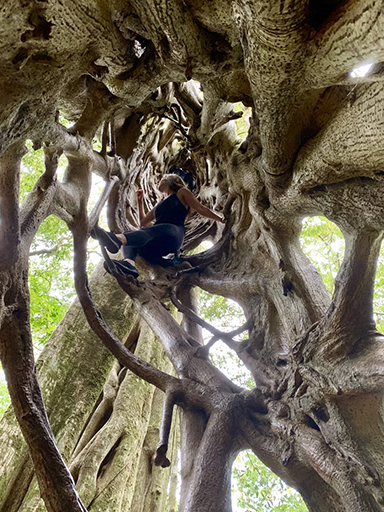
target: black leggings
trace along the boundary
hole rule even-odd
[[[182,226],[165,223],[156,225],[146,228],[142,228],[136,231],[125,232],[124,235],[127,240],[127,245],[122,245],[122,250],[123,258],[135,261],[138,254],[151,264],[161,264],[165,262],[161,257],[171,253],[176,253],[180,248],[183,242],[186,229]]]

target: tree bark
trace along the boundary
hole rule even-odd
[[[52,344],[40,364],[47,409],[62,454],[72,467],[88,509],[105,509],[104,487],[107,483],[115,507],[163,507],[163,498],[156,500],[145,491],[146,503],[133,490],[138,465],[149,467],[148,459],[133,457],[129,437],[138,449],[153,442],[147,427],[159,412],[156,398],[151,419],[152,383],[167,395],[159,454],[164,462],[172,406],[182,408],[182,483],[180,508],[185,512],[230,511],[230,467],[236,452],[249,447],[288,483],[299,489],[311,512],[362,512],[383,510],[382,425],[383,369],[382,338],[372,319],[375,270],[384,227],[383,192],[383,8],[378,0],[355,0],[326,2],[250,0],[200,2],[97,2],[65,0],[59,3],[20,2],[1,9],[2,35],[8,45],[1,50],[0,186],[0,334],[2,363],[6,372],[15,412],[29,446],[43,498],[49,510],[83,510],[50,431],[36,377],[29,324],[27,277],[29,247],[40,223],[52,213],[64,220],[74,235],[76,291],[89,324],[100,342],[89,338],[81,352],[79,379],[70,377],[70,364],[78,355],[65,359],[65,348],[58,350],[66,363],[53,386],[56,350]],[[113,305],[121,305],[125,293],[131,298],[132,324],[125,330],[109,306],[101,316],[104,297],[90,294],[86,272],[86,240],[108,195],[109,228],[117,232],[137,228],[136,190],[143,187],[148,210],[160,199],[155,183],[174,164],[184,167],[194,177],[200,202],[226,215],[225,225],[213,226],[191,212],[186,224],[185,252],[206,237],[213,237],[217,245],[203,254],[185,256],[182,265],[155,267],[139,260],[140,280],[115,276],[120,287]],[[201,347],[198,314],[189,293],[195,287],[236,300],[244,309],[248,338],[240,342],[212,327],[213,338],[222,338],[250,371],[257,387],[247,391],[225,377],[208,358],[209,347]],[[323,214],[341,228],[346,242],[345,258],[336,278],[334,295],[331,300],[321,279],[302,251],[299,240],[303,217]],[[31,466],[24,448],[10,438],[17,473],[5,474],[3,510],[18,510],[31,482]],[[45,146],[45,171],[21,209],[18,204],[20,160],[26,138],[32,139],[35,147]],[[153,354],[140,337],[136,355],[121,342],[140,316],[161,342],[177,376],[146,359]],[[92,172],[105,177],[109,184],[89,222],[86,216]],[[145,380],[121,425],[111,412],[136,378]],[[247,139],[239,140],[234,122],[239,116],[238,100],[253,109]],[[348,73],[356,66],[370,60],[375,64],[367,77],[355,78]],[[59,400],[74,384],[79,395],[76,404],[66,409]],[[101,342],[131,374],[119,384],[120,367],[111,371],[112,362]],[[55,176],[58,158],[63,151],[69,164],[61,182]],[[186,317],[180,326],[167,306],[170,295]],[[57,121],[59,108],[75,123],[68,130]],[[87,370],[97,383],[90,401]],[[128,481],[124,498],[113,486]],[[156,477],[151,484],[137,481],[138,490],[156,484]],[[101,139],[101,152],[94,151],[93,139]],[[110,438],[98,437],[100,425]],[[16,482],[22,483],[22,495],[15,492]],[[94,407],[106,381],[103,397]],[[191,79],[200,81],[202,93]],[[93,469],[81,464],[82,456]],[[127,450],[126,468],[121,458]],[[69,426],[63,429],[62,413]]]
[[[154,394],[154,389],[144,384],[116,363],[108,350],[99,345],[88,325],[77,300],[54,333],[37,362],[39,379],[55,439],[62,455],[71,469],[81,498],[88,510],[103,510],[113,494],[116,510],[124,511],[130,508],[135,493],[138,506],[137,511],[161,511],[164,503],[169,472],[154,468],[153,459],[158,439],[159,417],[163,395]],[[13,415],[8,411],[1,422],[3,437],[1,486],[3,490],[0,510],[9,511],[46,510],[40,497],[30,460]],[[115,284],[100,266],[92,276],[91,287],[104,317],[119,336],[127,341],[127,346],[136,353],[160,366],[169,364],[161,351],[161,347],[147,328],[140,328],[130,300]],[[145,480],[145,495],[139,491]],[[133,478],[132,474],[137,474],[138,482]],[[131,462],[126,456],[131,453]]]

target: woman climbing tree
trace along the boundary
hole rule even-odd
[[[123,261],[112,260],[117,270],[121,273],[139,277],[135,261],[138,254],[151,264],[157,264],[163,266],[172,265],[171,260],[166,260],[162,256],[178,252],[183,242],[185,234],[185,220],[190,210],[194,210],[201,215],[219,222],[224,222],[224,218],[216,214],[208,208],[202,205],[187,188],[183,180],[176,174],[166,174],[161,180],[158,188],[166,197],[147,213],[144,213],[143,196],[143,191],[139,190],[137,194],[140,226],[139,230],[116,234],[104,230],[98,226],[91,232],[91,236],[96,239],[112,253],[117,253],[122,245]],[[106,270],[110,271],[109,266],[104,264]],[[152,226],[146,227],[154,221]]]

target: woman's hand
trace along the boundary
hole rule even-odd
[[[226,220],[224,216],[215,214],[216,213],[212,212],[213,216],[214,217],[209,217],[212,218],[217,222],[219,222],[225,224]]]
[[[140,227],[144,227],[146,226],[155,219],[154,212],[154,208],[149,211],[145,214],[144,209],[144,193],[142,189],[138,189],[136,193],[138,203],[138,207],[139,219]]]

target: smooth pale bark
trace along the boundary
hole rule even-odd
[[[15,4],[1,10],[1,35],[7,43],[0,56],[1,82],[1,189],[2,233],[11,245],[0,264],[16,266],[0,280],[0,317],[4,359],[13,353],[10,384],[16,411],[32,450],[42,493],[53,509],[45,485],[48,468],[56,464],[48,423],[46,443],[37,448],[17,403],[28,403],[30,389],[37,390],[28,327],[28,299],[25,279],[27,246],[41,221],[51,212],[65,220],[74,234],[76,288],[91,328],[124,365],[171,396],[168,411],[176,404],[183,409],[181,510],[230,510],[229,489],[231,461],[238,450],[249,447],[279,475],[301,492],[311,512],[375,512],[383,510],[382,402],[384,385],[382,338],[371,319],[375,270],[384,224],[383,147],[382,143],[383,13],[381,2],[374,0],[327,2],[252,0],[190,2],[187,9],[179,1],[71,2]],[[109,228],[122,231],[137,226],[135,190],[144,188],[147,209],[160,199],[154,185],[171,164],[183,165],[194,174],[201,201],[226,215],[226,226],[211,227],[196,215],[187,220],[186,246],[192,247],[207,235],[221,240],[204,255],[192,256],[178,268],[149,268],[150,283],[117,276],[118,284],[131,298],[137,312],[158,337],[177,373],[176,378],[137,358],[120,343],[119,336],[98,316],[100,297],[90,297],[85,274],[86,240],[89,231],[86,208],[92,172],[119,178],[109,198]],[[200,336],[188,291],[195,286],[239,301],[248,321],[248,340],[238,341],[221,336],[251,372],[257,387],[251,391],[240,389],[213,366],[200,346]],[[299,240],[302,217],[323,214],[341,227],[346,239],[346,252],[331,301],[319,276],[301,250]],[[34,191],[30,210],[19,215],[17,204],[17,159],[8,157],[27,138],[67,155],[69,163],[63,182],[42,180]],[[247,140],[238,141],[233,120],[239,116],[232,103],[240,101],[253,108]],[[9,344],[14,333],[21,351],[26,338],[29,352],[23,378],[28,385],[17,387],[17,358]],[[76,447],[72,433],[62,433],[55,417],[62,406],[46,403],[64,453]],[[123,441],[112,437],[112,446],[100,441],[99,464],[107,476],[108,453],[115,452],[117,465]],[[179,298],[187,320],[179,326],[165,305],[168,296],[182,289]],[[84,497],[90,503],[98,483],[87,486],[86,467],[75,466]],[[370,76],[354,79],[348,72],[368,58],[376,63]],[[69,133],[57,124],[56,112],[60,107],[76,123]],[[102,407],[114,400],[117,373],[110,373]],[[27,467],[8,477],[28,488],[31,470]],[[101,132],[102,151],[95,155],[92,138]],[[19,319],[11,322],[14,304],[23,305]],[[193,83],[179,84],[193,78],[201,82],[203,97]],[[136,424],[135,442],[146,443]],[[81,448],[90,450],[88,428]],[[139,397],[132,410],[145,410]],[[62,481],[51,487],[57,498]],[[160,432],[168,433],[169,415]],[[35,402],[43,420],[42,400]],[[17,252],[20,237],[25,252]]]

